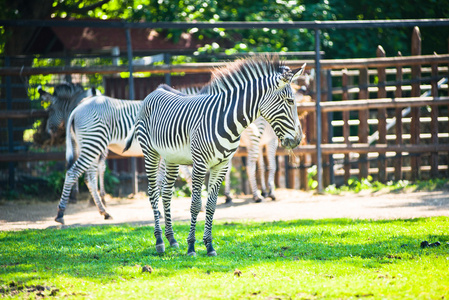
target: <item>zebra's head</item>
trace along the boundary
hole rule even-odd
[[[46,131],[54,138],[57,134],[59,130],[63,128],[72,110],[86,97],[92,96],[96,93],[95,89],[84,90],[82,86],[78,84],[64,83],[55,87],[53,94],[51,94],[45,91],[39,86],[38,91],[42,101],[50,102],[50,105],[47,110],[49,114],[46,126]]]
[[[259,109],[261,116],[265,118],[270,124],[281,142],[282,147],[288,149],[292,149],[299,145],[302,139],[303,135],[297,112],[297,106],[293,89],[292,88],[291,83],[299,77],[303,72],[305,68],[305,63],[300,69],[292,70],[286,66],[282,66],[278,69],[282,72],[275,74],[272,78],[272,88],[268,87],[264,96],[261,100]]]

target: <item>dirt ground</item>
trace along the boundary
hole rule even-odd
[[[283,189],[276,189],[277,197],[276,201],[267,200],[261,203],[253,203],[249,195],[236,197],[232,204],[224,204],[224,197],[219,197],[214,220],[225,220],[229,221],[242,220],[270,221],[300,219],[343,218],[364,219],[398,219],[437,216],[449,216],[449,190],[391,193],[382,192],[374,193],[362,192],[358,194],[348,193],[341,195],[316,195],[311,192]],[[142,225],[153,225],[153,214],[148,199],[143,192],[132,198],[107,198],[108,203],[107,210],[112,216],[113,220],[105,220],[100,216],[96,207],[88,206],[87,195],[76,204],[69,204],[66,210],[65,221],[65,226],[82,226],[108,224],[122,224],[126,223]],[[16,230],[55,228],[62,227],[54,221],[57,208],[57,202],[41,202],[11,201],[0,205],[0,230]],[[172,215],[175,222],[183,221],[188,222],[190,218],[190,198],[175,198],[172,202]],[[204,220],[206,212],[202,211],[199,216],[199,220]]]

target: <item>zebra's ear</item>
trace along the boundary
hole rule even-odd
[[[41,85],[39,85],[37,89],[39,94],[40,94],[41,101],[45,101],[52,102],[52,99],[51,94],[43,90]]]
[[[306,64],[302,64],[304,65],[302,67],[291,71],[288,69],[282,74],[279,83],[279,88],[281,88],[285,86],[287,84],[291,84],[294,80],[298,79],[300,75],[304,72]]]
[[[292,71],[293,75],[294,74],[290,80],[290,83],[296,80],[301,76],[305,69],[306,65],[306,63],[304,63],[301,68],[300,68],[293,70]]]

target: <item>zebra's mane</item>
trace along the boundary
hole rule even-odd
[[[83,87],[79,84],[67,83],[63,83],[58,85],[54,88],[54,92],[53,94],[55,98],[57,98],[61,101],[62,101],[70,102],[78,100],[78,96],[85,91]]]
[[[229,90],[237,86],[241,81],[246,82],[264,76],[268,76],[277,73],[284,73],[288,69],[280,59],[278,55],[258,55],[258,56],[237,60],[224,67],[216,69],[212,71],[212,78],[210,82],[204,86],[200,93],[209,92],[207,93],[212,93]]]

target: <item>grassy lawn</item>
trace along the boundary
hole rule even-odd
[[[69,299],[82,298],[99,299],[323,299],[343,298],[402,299],[440,299],[449,297],[449,217],[439,217],[406,220],[378,221],[338,219],[289,221],[285,222],[214,222],[214,245],[219,255],[215,257],[207,257],[202,241],[196,246],[198,256],[194,258],[186,256],[187,246],[186,241],[189,225],[185,223],[175,223],[176,236],[182,247],[178,250],[168,247],[164,255],[158,255],[154,247],[153,227],[103,226],[58,229],[32,230],[17,232],[0,232],[0,298],[47,298],[51,297]],[[421,249],[420,245],[425,239],[431,243],[439,241],[441,246]],[[197,226],[197,240],[202,240],[203,222]],[[146,264],[154,269],[152,273],[141,271]]]

